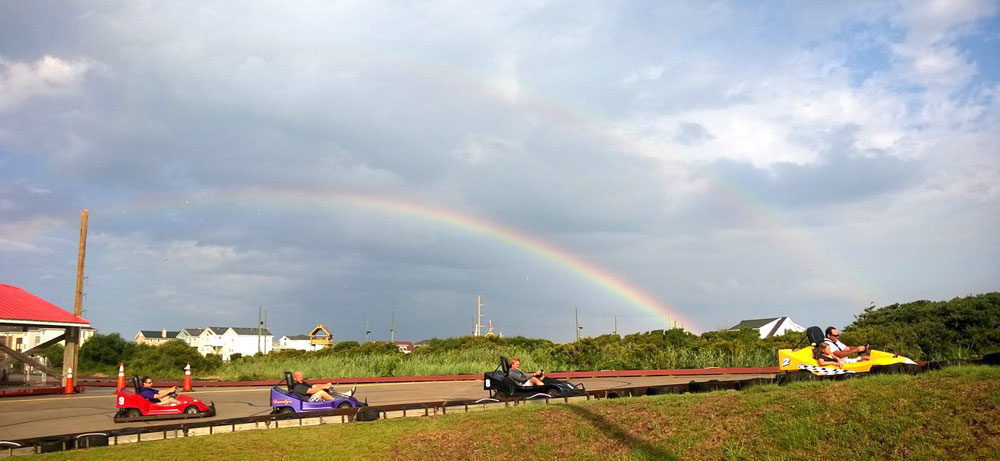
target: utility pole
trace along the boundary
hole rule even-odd
[[[74,315],[78,316],[82,316],[82,305],[84,278],[84,272],[86,249],[86,243],[89,215],[89,211],[85,209],[81,213],[81,222],[79,244],[77,274],[74,307]],[[63,366],[63,377],[62,382],[65,386],[67,373],[71,370],[77,367],[77,360],[79,348],[80,336],[80,327],[68,327],[65,331],[65,342]]]
[[[261,348],[261,340],[263,320],[263,310],[262,306],[258,306],[258,331],[257,336],[258,354],[262,353]]]
[[[580,332],[582,328],[579,323],[578,308],[574,308],[576,321],[576,341],[579,341],[580,337]]]
[[[390,340],[394,345],[395,343],[395,334],[396,330],[395,326],[396,326],[395,312],[393,310],[392,314],[391,323],[390,336]]]
[[[365,343],[370,342],[371,331],[370,328],[370,319],[367,316],[366,319]]]
[[[619,335],[617,326],[618,324],[617,320],[617,316],[615,314],[614,319],[614,323],[613,334],[617,336],[618,335]]]
[[[477,294],[477,312],[474,325],[474,336],[480,337],[482,328],[481,321],[484,315],[482,313],[482,308],[484,305],[481,301],[481,296]]]

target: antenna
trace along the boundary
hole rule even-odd
[[[370,328],[370,319],[366,316],[365,338],[365,342],[370,342],[371,331]]]
[[[481,301],[481,296],[477,294],[477,311],[475,320],[474,325],[474,330],[473,335],[477,337],[481,335],[482,327],[481,320],[484,316],[482,313],[482,308],[484,305]]]
[[[390,341],[394,343],[395,343],[395,331],[396,331],[395,327],[396,323],[395,317],[395,313],[393,310],[392,315],[391,321],[390,336]]]
[[[574,308],[576,321],[576,341],[579,341],[580,337],[580,331],[584,328],[580,325],[579,321],[578,308]]]
[[[613,334],[617,336],[618,334],[619,336],[618,330],[618,326],[617,317],[615,314],[614,319],[614,323]]]

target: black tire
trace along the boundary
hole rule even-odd
[[[337,407],[338,409],[342,409],[351,408],[354,406],[351,403],[347,402],[342,402]]]
[[[551,389],[550,389],[546,392],[549,396],[551,398],[559,397],[560,393],[559,389],[553,388]]]
[[[189,415],[196,415],[200,413],[200,411],[197,407],[193,405],[190,405],[184,409],[184,414]]]
[[[124,409],[124,413],[127,418],[137,418],[143,415],[141,413],[138,409],[134,408],[130,408],[125,410]]]
[[[280,414],[290,414],[294,413],[294,409],[290,407],[281,407],[279,411],[277,412]]]

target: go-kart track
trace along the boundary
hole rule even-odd
[[[270,415],[269,386],[199,387],[185,394],[215,404],[217,416],[192,420],[115,423],[115,389],[111,387],[88,387],[84,393],[72,395],[50,395],[0,398],[0,444],[10,440],[24,448],[17,449],[12,445],[0,446],[0,456],[21,453],[44,438],[66,434],[109,433],[132,427],[137,432],[157,432],[156,428],[183,425],[203,427],[235,418],[270,417],[287,419],[296,415]],[[732,387],[736,384],[757,380],[772,380],[779,371],[775,368],[746,369],[657,370],[650,372],[659,376],[641,376],[643,371],[615,372],[566,373],[564,377],[585,385],[590,395],[599,398],[646,394],[648,389],[669,386],[685,389],[692,383],[718,382],[722,387]],[[460,380],[358,384],[356,396],[374,409],[377,415],[393,409],[426,408],[429,401],[443,407],[452,403],[471,403],[488,397],[481,378]],[[161,437],[154,433],[143,436],[143,441],[168,437],[163,432]],[[339,413],[350,412],[352,417],[356,409],[333,411]],[[584,375],[604,377],[580,378]]]

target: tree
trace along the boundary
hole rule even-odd
[[[64,356],[64,346],[57,343],[45,349],[41,356],[46,358],[50,366],[57,369],[62,367]]]
[[[97,371],[105,370],[111,367],[117,368],[119,363],[130,361],[135,349],[135,344],[124,340],[117,332],[105,335],[96,334],[81,346],[79,353],[79,365],[82,370]]]

